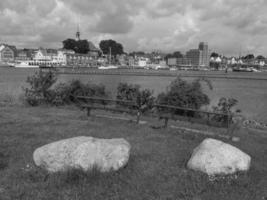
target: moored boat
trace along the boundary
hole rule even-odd
[[[29,61],[20,61],[22,62],[18,62],[14,64],[14,67],[17,68],[39,68],[39,65],[37,65],[33,62]]]

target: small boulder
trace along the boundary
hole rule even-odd
[[[249,170],[251,159],[251,157],[243,152],[237,148],[231,145],[218,140],[212,139],[205,139],[199,146],[195,148],[191,157],[187,164],[187,168],[203,172],[209,175],[215,175],[222,174],[226,175],[228,174],[232,174],[238,171],[245,171]]]
[[[50,172],[56,172],[65,171],[71,169],[81,169],[87,171],[96,168],[102,172],[116,171],[126,165],[129,159],[130,153],[130,144],[124,139],[99,139],[91,137],[85,137],[81,136],[81,137],[66,139],[51,143],[41,147],[35,150],[33,154],[33,159],[36,165],[40,167],[45,169]]]

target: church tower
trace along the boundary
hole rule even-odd
[[[79,25],[78,23],[76,35],[76,40],[79,41],[80,41],[80,34]]]

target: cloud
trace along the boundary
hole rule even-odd
[[[95,32],[96,31],[100,33],[106,33],[117,34],[128,33],[131,29],[133,27],[133,23],[127,15],[124,15],[119,13],[116,13],[112,14],[107,14],[101,17],[100,21],[98,23],[95,28]]]
[[[172,51],[177,50],[185,51],[190,48],[196,48],[200,41],[208,41],[210,49],[226,55],[238,54],[241,48],[244,54],[248,52],[267,56],[267,43],[265,36],[267,29],[267,16],[265,13],[267,9],[267,0],[244,0],[240,1],[230,0],[145,0],[78,0],[0,0],[0,42],[5,42],[17,45],[21,47],[36,47],[40,46],[49,47],[61,47],[61,41],[67,38],[74,38],[78,22],[80,25],[81,37],[92,41],[97,44],[102,39],[114,39],[123,44],[126,51],[139,50],[151,51],[152,50]]]

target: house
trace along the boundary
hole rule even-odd
[[[31,49],[20,49],[18,50],[17,51],[17,56],[16,54],[15,60],[20,61],[32,60],[33,58],[34,52],[37,50]]]
[[[0,47],[0,62],[5,63],[9,62],[13,62],[15,61],[15,57],[16,51],[15,53],[15,48],[14,48],[10,46],[5,44],[1,44]]]
[[[45,61],[49,62],[53,60],[53,59],[57,57],[57,50],[51,49],[47,49],[39,48],[35,54],[33,59],[37,61]]]
[[[142,68],[147,66],[147,64],[149,60],[148,58],[140,57],[139,56],[137,63],[138,67],[142,67]]]
[[[89,54],[78,54],[74,53],[76,54],[65,53],[66,59],[66,66],[81,67],[90,67],[94,65],[96,60]]]

